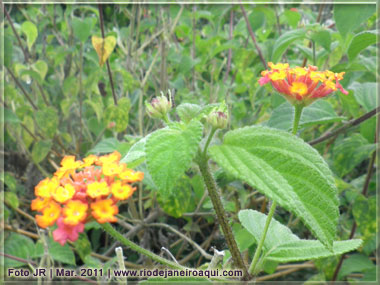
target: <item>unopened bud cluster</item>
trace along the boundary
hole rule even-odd
[[[172,106],[171,95],[170,90],[168,90],[169,96],[169,100],[161,91],[161,96],[153,98],[151,102],[149,103],[145,102],[146,109],[149,116],[152,118],[164,119],[167,115],[167,113],[171,110]]]

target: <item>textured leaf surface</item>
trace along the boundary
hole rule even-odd
[[[291,232],[289,228],[283,225],[274,219],[272,219],[263,247],[264,251],[264,259],[279,262],[288,262],[315,259],[337,255],[353,250],[359,247],[362,241],[358,240],[337,241],[333,242],[333,248],[331,252],[320,242],[316,240],[306,240],[300,239]],[[252,234],[256,241],[260,239],[262,235],[267,217],[266,215],[254,210],[243,210],[239,212],[239,219],[244,227]]]
[[[350,60],[352,60],[363,50],[367,47],[376,43],[376,31],[366,31],[360,33],[356,35],[355,36],[351,42],[347,53]]]
[[[175,183],[190,166],[192,160],[195,155],[202,136],[202,124],[197,121],[191,121],[188,125],[174,124],[167,128],[156,131],[149,136],[146,143],[145,148],[148,169],[154,182],[159,189],[160,193],[164,196],[169,193]]]
[[[4,241],[4,252],[12,256],[18,257],[25,260],[30,260],[34,253],[35,245],[33,241],[29,238],[23,235],[17,234],[12,232]],[[24,266],[25,263],[8,258],[4,257],[4,262],[6,267],[17,267]]]
[[[376,92],[376,86],[377,84],[373,82],[369,82],[363,83],[354,82],[354,83],[350,85],[349,89],[353,90],[354,92],[354,96],[357,102],[368,112],[376,108],[377,104],[376,101],[377,97]]]
[[[103,66],[113,51],[115,47],[117,42],[115,37],[113,36],[109,36],[105,38],[104,39],[96,36],[92,36],[92,44],[98,55],[99,59],[99,66]]]
[[[35,118],[38,125],[42,132],[49,138],[53,138],[57,130],[59,122],[58,114],[56,109],[52,107],[48,107],[43,109],[39,110],[35,113]]]
[[[121,162],[127,163],[128,167],[130,168],[134,168],[141,164],[141,163],[145,161],[145,155],[146,157],[145,150],[145,146],[146,140],[148,136],[142,139],[133,145],[130,149],[125,157],[121,159]]]
[[[323,159],[317,151],[300,139],[286,132],[264,127],[247,127],[226,133],[223,145],[210,147],[210,153],[212,158],[225,169],[235,176],[245,181],[286,209],[297,215],[323,244],[331,249],[335,235],[338,217],[338,203],[337,192],[331,172]]]
[[[338,116],[332,107],[328,102],[324,101],[316,101],[315,103],[303,109],[301,117],[299,127],[305,127],[317,124],[319,124],[342,121],[345,118]],[[284,130],[291,130],[294,116],[294,108],[289,102],[285,102],[274,110],[268,122],[268,126]]]
[[[273,62],[278,62],[283,54],[289,46],[291,44],[295,41],[301,39],[305,37],[305,30],[299,29],[301,30],[292,30],[285,33],[280,36],[276,41],[273,48],[272,59]]]
[[[37,27],[33,23],[29,21],[25,21],[21,26],[21,31],[26,35],[27,41],[27,45],[29,50],[31,49],[34,43],[38,36],[38,31]]]

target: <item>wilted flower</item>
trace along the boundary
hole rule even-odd
[[[78,238],[78,234],[84,230],[84,224],[93,217],[98,223],[114,222],[118,220],[115,216],[118,212],[117,202],[131,197],[136,188],[130,184],[142,180],[145,175],[141,172],[137,172],[128,168],[126,164],[119,162],[121,155],[116,151],[108,155],[100,156],[91,155],[83,159],[83,161],[75,160],[75,156],[65,156],[61,163],[61,167],[57,170],[52,178],[46,178],[39,183],[35,188],[35,195],[38,197],[32,201],[31,206],[32,210],[40,212],[42,215],[36,215],[36,221],[39,226],[43,228],[53,226],[56,222],[58,227],[53,233],[53,239],[64,246],[67,240],[74,241]]]
[[[266,70],[261,73],[262,76],[259,80],[259,84],[262,85],[269,83],[293,105],[298,104],[298,105],[307,106],[319,98],[322,98],[339,89],[342,93],[347,95],[348,93],[342,86],[339,81],[343,79],[344,72],[338,73],[334,73],[328,70],[324,71],[317,71],[317,67],[313,66],[305,67],[300,67],[290,68],[288,63],[283,64],[283,63],[274,64],[270,62],[268,64],[271,70]]]

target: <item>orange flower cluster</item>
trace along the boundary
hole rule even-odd
[[[117,218],[115,216],[118,212],[117,202],[128,199],[136,189],[130,184],[142,180],[145,175],[141,172],[137,172],[127,168],[126,163],[120,163],[120,153],[116,152],[107,155],[101,156],[90,155],[82,160],[84,161],[76,160],[74,156],[65,156],[61,162],[61,167],[55,172],[53,177],[42,180],[35,188],[35,195],[38,197],[31,202],[31,209],[40,212],[42,215],[36,215],[36,219],[37,223],[40,227],[45,228],[54,225],[57,221],[58,229],[53,232],[54,239],[62,244],[68,239],[74,242],[78,237],[78,232],[84,231],[84,223],[90,220],[91,216],[99,223],[116,222]]]
[[[328,70],[324,71],[317,71],[317,67],[313,66],[305,67],[300,67],[290,68],[288,63],[283,64],[283,63],[274,64],[270,61],[268,64],[271,70],[266,70],[261,73],[262,76],[259,80],[259,84],[262,85],[269,83],[291,103],[294,104],[301,104],[305,106],[309,105],[317,99],[324,97],[339,89],[342,93],[347,95],[349,93],[341,87],[343,86],[338,82],[343,79],[344,72],[338,73],[334,73]]]

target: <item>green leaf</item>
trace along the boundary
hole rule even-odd
[[[188,125],[180,124],[174,124],[164,129],[161,129],[151,134],[147,139],[145,148],[148,170],[151,175],[154,182],[159,189],[162,196],[166,197],[176,182],[190,166],[201,141],[203,128],[201,123],[197,121],[191,121]]]
[[[88,17],[84,19],[79,19],[81,18],[74,17],[72,21],[72,25],[74,33],[74,34],[80,41],[85,42],[88,38],[90,36],[92,28],[93,28],[96,21],[94,18],[90,18]]]
[[[353,31],[357,28],[366,20],[372,15],[374,14],[376,9],[376,5],[367,4],[359,5],[351,5],[334,4],[334,17],[337,29],[344,38],[347,34]]]
[[[4,193],[4,196],[5,202],[13,208],[16,208],[16,210],[19,206],[19,201],[16,193],[7,191],[7,192]]]
[[[289,25],[294,29],[296,29],[299,21],[301,20],[301,14],[298,12],[290,10],[286,10],[285,9],[284,14]]]
[[[128,145],[128,149],[129,147],[129,143],[121,142],[115,138],[107,138],[102,140],[86,154],[97,154],[110,153],[116,150],[119,151],[122,156],[125,155],[126,151],[125,149],[125,145]]]
[[[74,243],[75,250],[77,251],[81,259],[85,262],[86,257],[90,255],[92,251],[91,246],[91,244],[87,237],[87,235],[83,233],[81,233],[78,238]]]
[[[253,126],[255,127],[247,127],[228,132],[225,136],[223,144],[218,146],[211,146],[210,151],[211,157],[226,170],[238,178],[246,182],[286,209],[292,212],[300,218],[317,238],[328,248],[332,250],[332,244],[335,236],[339,213],[337,192],[332,174],[326,163],[316,150],[299,138],[286,132],[275,129]]]
[[[27,45],[29,50],[31,50],[32,47],[36,39],[37,39],[38,33],[37,27],[31,22],[29,21],[25,21],[21,26],[21,31],[26,35],[27,41]]]
[[[48,241],[48,248],[50,256],[56,261],[71,265],[76,265],[74,252],[72,251],[67,243],[63,246],[62,247],[60,243],[54,241],[53,238],[50,237]]]
[[[101,95],[96,94],[98,95],[92,95],[91,99],[85,100],[84,103],[89,105],[94,111],[96,115],[98,121],[100,121],[102,118],[104,108],[102,99]]]
[[[316,32],[311,35],[311,39],[316,43],[320,45],[328,51],[330,51],[331,41],[331,36],[329,31],[325,30],[321,30]]]
[[[358,195],[354,201],[353,210],[353,215],[357,224],[359,230],[365,243],[369,241],[377,232],[377,228],[376,207],[376,197],[374,196],[367,198],[362,195]]]
[[[377,83],[373,82],[369,82],[363,83],[354,82],[354,83],[350,85],[348,89],[350,89],[354,91],[354,96],[357,102],[368,112],[376,108],[377,105],[376,100],[377,96],[376,95],[376,91]]]
[[[145,147],[147,136],[136,143],[130,148],[126,156],[120,160],[122,161],[120,162],[127,163],[128,167],[130,168],[134,168],[136,167],[145,161],[145,155],[146,157],[145,151]]]
[[[333,151],[334,168],[341,177],[347,174],[353,170],[357,165],[370,156],[373,151],[375,150],[376,146],[375,144],[371,144],[361,135],[356,133],[340,141],[335,143]]]
[[[0,119],[2,122],[11,123],[20,123],[20,119],[18,117],[11,109],[5,108],[2,105],[0,108],[4,109],[3,110],[3,112],[0,112],[4,114],[4,122],[2,117]]]
[[[33,256],[35,249],[35,245],[33,241],[29,238],[23,235],[17,234],[12,232],[4,241],[4,252],[12,256],[18,257],[22,259],[29,260]],[[4,259],[5,267],[9,268],[10,267],[18,267],[26,265],[25,263],[18,261],[5,257]]]
[[[355,254],[344,260],[340,272],[339,270],[338,280],[340,280],[344,277],[354,272],[361,273],[368,271],[374,268],[376,268],[374,263],[368,258],[370,257],[360,254]]]
[[[13,37],[10,36],[5,34],[4,37],[4,39],[0,39],[1,40],[3,40],[4,44],[4,51],[0,56],[0,60],[4,60],[4,66],[10,68],[12,62],[13,48]],[[3,55],[8,55],[6,56]]]
[[[105,111],[104,115],[104,119],[107,125],[112,122],[116,123],[115,124],[115,131],[117,132],[121,132],[125,130],[127,128],[129,119],[129,112],[131,105],[130,106],[130,101],[128,98],[124,97],[118,101],[118,105],[117,106],[113,105],[108,106]]]
[[[17,188],[17,182],[14,176],[9,172],[6,172],[1,175],[1,180],[7,187],[9,191],[15,192]]]
[[[57,111],[55,108],[51,107],[47,107],[37,111],[35,115],[36,122],[43,133],[45,135],[49,138],[53,138],[57,130],[58,126],[59,119],[58,116]]]
[[[351,42],[347,52],[348,56],[351,61],[363,50],[369,46],[375,44],[377,40],[377,35],[376,31],[365,31],[355,35],[355,36]]]
[[[176,111],[181,120],[187,123],[189,122],[198,115],[202,108],[198,105],[197,104],[183,103],[184,104],[180,104],[176,109]]]
[[[342,121],[344,118],[337,115],[332,106],[326,101],[319,100],[307,107],[303,109],[299,125],[300,128],[314,125],[319,124],[323,124]],[[289,102],[285,102],[275,109],[274,109],[272,114],[268,122],[268,126],[284,130],[290,130],[292,127],[294,115],[294,108]]]
[[[297,40],[303,39],[306,35],[306,31],[303,29],[300,29],[296,30],[291,30],[283,34],[275,41],[272,54],[271,60],[275,63],[277,63],[281,58],[283,54],[290,45]]]
[[[326,247],[320,242],[316,240],[308,240],[300,239],[292,233],[290,229],[276,220],[272,218],[263,247],[263,257],[264,261],[273,261],[282,263],[306,260],[315,259],[337,255],[357,249],[361,244],[361,240],[334,241],[333,244],[332,251],[326,249]],[[252,235],[256,241],[256,242],[260,240],[263,233],[267,216],[264,214],[254,210],[241,210],[238,215],[243,227],[247,229]]]
[[[265,20],[264,13],[261,12],[255,9],[249,14],[248,19],[251,25],[252,30],[255,31],[261,27],[262,26],[263,26]]]
[[[49,152],[52,146],[52,141],[50,140],[42,140],[44,141],[39,141],[34,143],[31,155],[34,162],[37,163],[41,162],[47,155]]]
[[[46,73],[47,75],[48,67],[45,61],[39,60],[32,65],[32,67],[40,76],[40,77],[42,80],[45,79]]]

